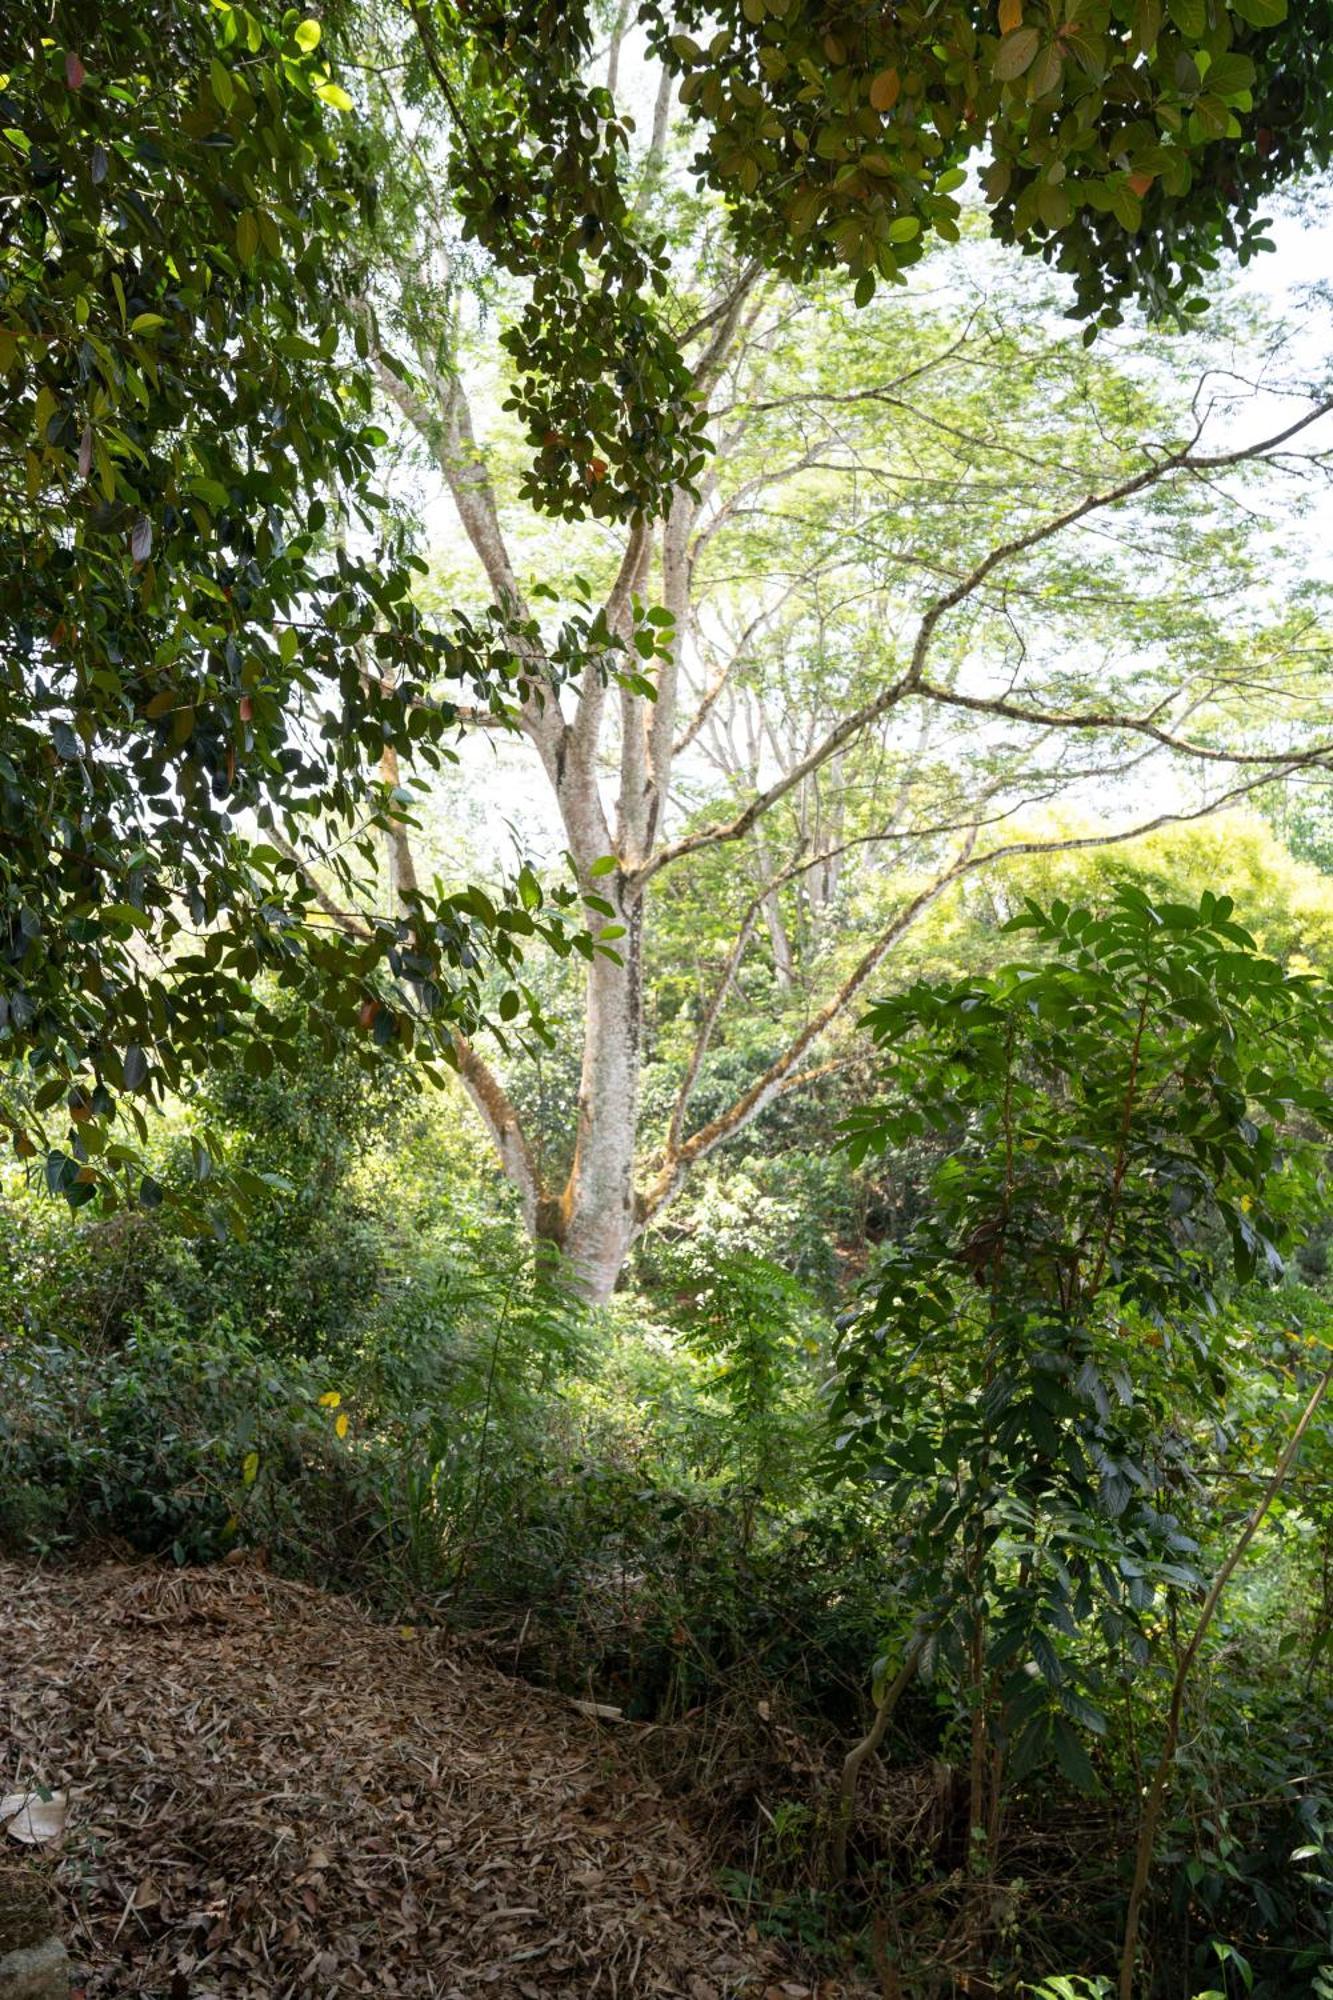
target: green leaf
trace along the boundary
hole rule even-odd
[[[1097,1779],[1093,1765],[1077,1732],[1063,1715],[1057,1714],[1052,1718],[1051,1741],[1057,1764],[1065,1777],[1081,1791],[1096,1790]]]
[[[312,18],[307,18],[299,23],[294,31],[294,39],[303,52],[310,53],[319,45],[322,32],[320,23]]]
[[[344,113],[351,112],[354,108],[353,100],[341,85],[331,81],[316,85],[316,95],[333,108]]]
[[[1288,12],[1287,0],[1230,0],[1230,10],[1250,26],[1266,29],[1277,26],[1287,18]]]
[[[236,93],[233,79],[221,62],[214,58],[209,63],[209,77],[213,95],[224,114],[229,112],[234,105]]]
[[[1208,92],[1227,99],[1252,90],[1256,77],[1255,65],[1247,55],[1229,52],[1215,58],[1208,70],[1206,79]]]
[[[1041,33],[1036,27],[1022,26],[1015,29],[1001,40],[993,65],[993,75],[1001,82],[1012,81],[1023,75],[1033,62],[1041,45]]]
[[[542,892],[540,882],[530,867],[525,864],[518,874],[517,883],[520,899],[524,908],[530,911],[540,908],[542,901]]]

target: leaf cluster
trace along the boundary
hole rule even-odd
[[[1228,1387],[1228,1321],[1218,1308],[1223,1279],[1281,1269],[1280,1247],[1316,1194],[1333,1106],[1324,1075],[1331,1021],[1323,987],[1262,957],[1225,899],[1205,892],[1197,905],[1158,903],[1124,885],[1105,911],[1030,904],[1008,927],[1042,946],[1043,957],[947,986],[920,985],[871,1009],[867,1022],[886,1060],[891,1095],[849,1120],[847,1143],[857,1159],[931,1132],[948,1143],[918,1223],[885,1257],[869,1304],[844,1327],[832,1395],[835,1475],[855,1469],[913,1508],[909,1536],[926,1647],[956,1662],[984,1626],[986,1671],[998,1694],[1015,1778],[1051,1750],[1078,1782],[1092,1777],[1077,1731],[1106,1726],[1079,1633],[1094,1620],[1114,1658],[1148,1659],[1148,1616],[1160,1595],[1197,1582],[1196,1547],[1179,1513],[1194,1478],[1192,1440]]]
[[[879,279],[898,280],[932,236],[956,239],[960,191],[974,155],[990,154],[983,182],[997,235],[1055,263],[1075,280],[1075,316],[1112,325],[1130,298],[1158,310],[1184,303],[1223,245],[1246,258],[1264,243],[1259,205],[1281,180],[1329,158],[1329,20],[1323,7],[1290,8],[1278,0],[1065,0],[1059,5],[909,4],[891,9],[813,0],[746,0],[721,12],[694,0],[683,8],[645,7],[655,48],[676,72],[701,141],[697,170],[730,201],[736,230],[750,251],[797,276],[838,265],[856,280],[858,301],[869,300]]]

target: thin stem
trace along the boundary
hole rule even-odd
[[[1142,1048],[1152,991],[1151,985],[1146,985],[1140,1006],[1133,1043],[1112,1177],[1111,1196],[1104,1233],[1088,1289],[1088,1299],[1094,1299],[1100,1289],[1120,1210],[1123,1186],[1128,1164],[1128,1144],[1133,1115],[1137,1100],[1137,1088],[1142,1056]]]
[[[1133,2000],[1140,1918],[1171,1767],[1179,1741],[1184,1696],[1189,1676],[1225,1588],[1285,1482],[1300,1445],[1333,1380],[1333,1365],[1331,1361],[1309,1400],[1261,1496],[1236,1543],[1216,1575],[1202,1607],[1198,1621],[1177,1665],[1161,1754],[1156,1765],[1144,1805],[1125,1924],[1119,1972],[1119,2000]]]
[[[844,1760],[835,1807],[830,1862],[831,1878],[836,1885],[846,1877],[848,1839],[853,1817],[857,1784],[861,1767],[882,1741],[900,1699],[916,1675],[926,1640],[924,1634],[912,1643],[895,1677],[880,1697],[870,1729],[851,1749]]]

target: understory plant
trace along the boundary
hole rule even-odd
[[[1019,1788],[1052,1761],[1074,1788],[1097,1788],[1111,1714],[1191,1627],[1190,1606],[1205,1600],[1214,1559],[1202,1548],[1195,1501],[1227,1455],[1226,1392],[1245,1350],[1228,1288],[1281,1273],[1283,1247],[1314,1199],[1333,1106],[1323,1081],[1332,1021],[1323,985],[1266,959],[1220,896],[1171,905],[1123,886],[1103,911],[1031,904],[1007,927],[1033,945],[1032,955],[989,976],[915,987],[872,1008],[866,1022],[884,1060],[885,1095],[849,1120],[848,1147],[857,1161],[933,1134],[947,1143],[913,1230],[886,1250],[865,1305],[842,1328],[832,1389],[830,1478],[872,1483],[899,1519],[905,1608],[877,1666],[875,1722],[847,1758],[834,1828],[834,1871],[845,1872],[857,1777],[913,1678],[928,1674],[951,1706],[956,1757],[965,1774],[967,1853],[950,1961],[981,1969],[999,1949],[997,1882],[1009,1808]],[[1158,1710],[1164,1776],[1176,1745]]]

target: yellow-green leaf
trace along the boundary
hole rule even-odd
[[[258,1452],[253,1450],[246,1454],[242,1464],[242,1472],[243,1482],[246,1487],[253,1485],[257,1476],[260,1461]]]
[[[316,86],[316,95],[333,108],[343,112],[353,111],[353,101],[346,91],[338,84],[330,80]]]
[[[210,61],[209,70],[210,82],[213,94],[220,108],[224,114],[231,110],[235,97],[235,87],[232,77],[224,66],[215,58]]]

